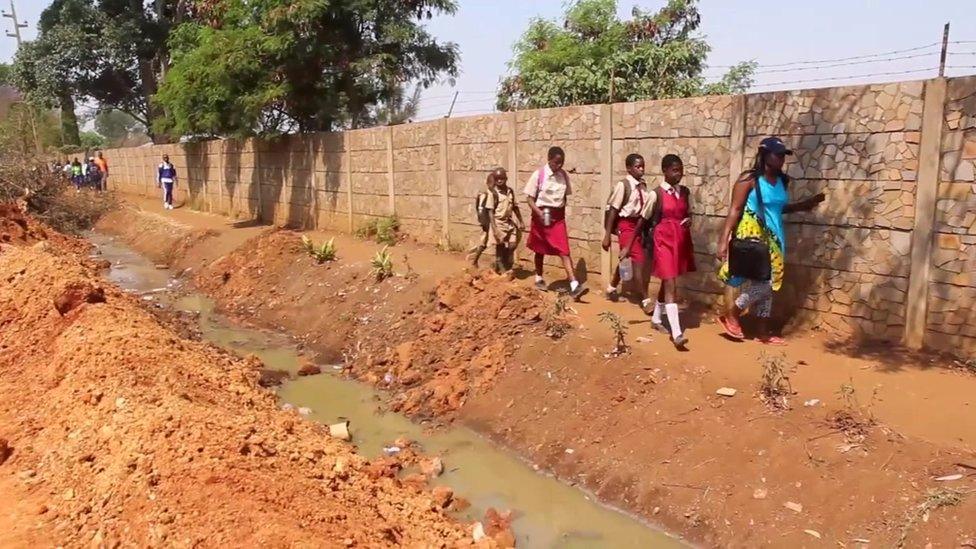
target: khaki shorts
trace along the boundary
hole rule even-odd
[[[501,241],[496,241],[493,232],[489,231],[489,242],[493,245],[505,244],[512,249],[517,248],[521,240],[521,231],[514,227],[507,230],[500,230],[502,237]]]

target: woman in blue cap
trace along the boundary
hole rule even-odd
[[[783,345],[786,341],[769,333],[768,320],[771,315],[773,292],[779,290],[782,284],[784,269],[785,237],[783,226],[783,214],[812,210],[825,199],[823,192],[795,203],[789,203],[788,188],[789,178],[783,171],[786,156],[793,153],[779,137],[766,137],[760,144],[753,167],[741,174],[733,189],[731,204],[719,241],[718,256],[722,264],[718,277],[728,285],[740,288],[740,294],[719,319],[727,335],[735,339],[744,339],[739,317],[747,310],[757,317],[759,333],[757,340],[764,344]]]

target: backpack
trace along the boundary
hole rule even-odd
[[[613,191],[611,191],[610,196],[608,196],[605,207],[603,224],[605,228],[607,228],[611,234],[617,234],[616,222],[611,228],[610,221],[611,199],[613,195]],[[622,207],[629,203],[631,192],[631,186],[627,180],[622,180],[617,183],[623,182],[624,188]],[[619,220],[619,210],[618,212],[618,222]]]
[[[483,191],[478,193],[475,199],[475,210],[478,222],[483,231],[487,231],[490,226],[490,213],[487,209],[487,191]]]
[[[488,192],[490,192],[494,200],[493,204],[497,207],[499,199],[498,191],[493,187],[490,191],[482,191],[476,198],[476,205],[475,205],[479,223],[483,231],[489,230],[491,220],[492,212],[487,209],[487,204]],[[506,194],[512,199],[513,205],[513,212],[516,207],[513,188],[509,187]]]

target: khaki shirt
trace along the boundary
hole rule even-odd
[[[566,207],[566,197],[572,194],[570,182],[564,172],[554,173],[547,164],[540,169],[544,170],[543,182],[539,191],[539,170],[535,170],[527,181],[523,192],[526,196],[535,197],[537,193],[536,205],[540,207],[559,208]]]
[[[656,194],[648,190],[644,181],[639,181],[629,175],[626,178],[617,182],[611,194],[608,205],[618,210],[618,217],[627,218],[641,216],[648,218],[656,200]],[[630,194],[628,202],[624,205],[625,185],[630,185]]]
[[[513,220],[513,214],[516,207],[514,193],[509,187],[502,189],[496,187],[495,192],[488,192],[486,197],[485,208],[491,210],[498,230],[504,233],[511,229],[515,229],[515,224]],[[495,199],[497,193],[497,204]]]

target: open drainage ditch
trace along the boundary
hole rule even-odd
[[[323,366],[323,374],[291,379],[276,389],[280,402],[297,408],[311,420],[327,424],[348,419],[358,451],[367,457],[377,457],[399,436],[419,442],[425,454],[443,456],[445,471],[436,482],[448,485],[472,504],[460,519],[479,519],[490,506],[500,510],[513,510],[515,517],[511,525],[520,547],[653,547],[657,548],[684,547],[682,542],[650,527],[633,517],[597,503],[591,495],[535,471],[527,464],[465,427],[453,426],[430,433],[401,415],[379,411],[377,393],[370,387],[335,374],[341,367]],[[170,292],[177,284],[168,270],[158,268],[143,256],[107,235],[92,232],[89,236],[100,257],[112,262],[106,278],[126,290],[141,294],[143,299],[181,310],[198,313],[200,331],[205,340],[242,356],[257,355],[269,369],[296,373],[300,366],[300,358],[294,344],[284,335],[237,325],[214,311],[213,302],[201,293],[176,297]]]

